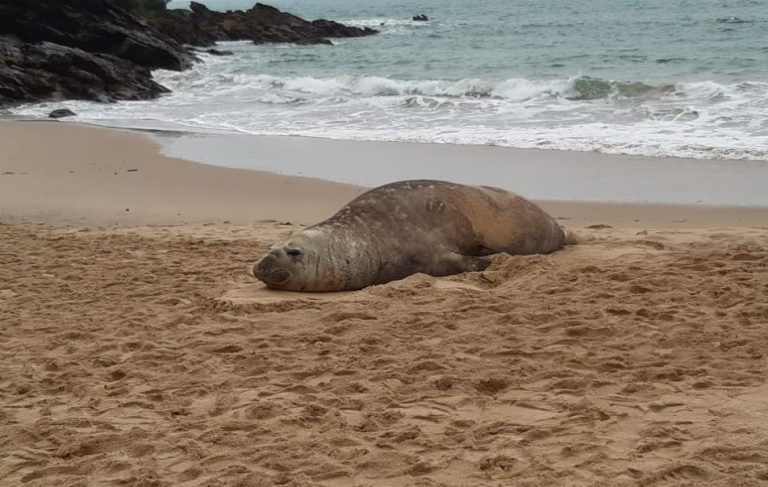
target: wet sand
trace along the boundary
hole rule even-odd
[[[242,134],[176,134],[170,137],[158,136],[164,154],[214,165],[266,171],[286,175],[303,176],[373,187],[402,179],[446,179],[465,184],[496,186],[523,194],[532,199],[556,201],[646,204],[651,202],[695,206],[768,206],[768,194],[764,190],[768,175],[768,161],[734,160],[729,161],[675,158],[647,157],[598,153],[449,144],[360,141],[284,136],[258,136]]]
[[[278,238],[328,215],[363,188],[196,164],[159,156],[157,147],[140,134],[62,124],[0,123],[0,444],[0,477],[10,485],[351,485],[756,485],[768,479],[768,363],[768,213],[767,209],[556,203],[543,204],[585,241],[547,256],[499,256],[487,271],[437,279],[422,275],[356,292],[317,295],[269,292],[249,278],[245,270]]]
[[[0,221],[42,223],[56,225],[120,225],[210,223],[252,223],[265,220],[275,220],[306,224],[315,223],[331,215],[344,204],[366,188],[304,177],[288,177],[268,172],[211,166],[162,156],[157,151],[166,149],[140,133],[56,122],[0,122]],[[768,207],[659,204],[606,203],[536,200],[564,225],[578,227],[599,224],[623,227],[695,227],[764,225],[768,219]],[[337,155],[350,147],[345,142],[314,139],[283,138],[276,147],[258,137],[249,149],[251,159],[275,160],[277,149],[284,149],[286,165],[303,154]],[[414,150],[414,157],[423,155],[424,144],[395,144],[396,151]],[[228,156],[225,144],[218,146],[223,164],[236,164],[237,156]],[[563,153],[535,151],[549,158],[549,162],[562,162]],[[197,148],[202,139],[186,138],[185,151]],[[360,165],[364,165],[366,152],[353,143]],[[326,145],[334,145],[333,154],[326,149],[311,150],[312,144]],[[289,152],[286,142],[296,142],[298,149]],[[448,146],[437,146],[432,148],[439,156]],[[480,155],[490,148],[475,147]],[[572,153],[577,159],[585,159],[585,154]],[[744,200],[753,199],[744,188]],[[488,164],[498,164],[498,160],[492,157]],[[461,152],[474,148],[459,146]]]

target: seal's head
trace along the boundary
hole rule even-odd
[[[281,290],[298,291],[313,290],[313,285],[317,280],[317,274],[319,269],[318,260],[320,256],[317,247],[307,235],[299,233],[273,246],[268,253],[257,262],[253,269],[254,276],[265,283],[269,288]]]

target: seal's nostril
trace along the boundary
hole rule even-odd
[[[273,254],[268,254],[258,261],[254,266],[252,271],[254,276],[260,279],[267,273],[272,266],[272,264],[276,259]]]
[[[290,272],[278,265],[278,259],[272,252],[263,257],[253,268],[254,276],[268,285],[283,283],[290,278]]]

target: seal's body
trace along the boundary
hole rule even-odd
[[[329,219],[300,231],[274,246],[254,267],[254,275],[271,288],[284,290],[322,292],[352,290],[403,278],[416,272],[439,276],[486,269],[490,262],[486,256],[498,253],[525,254],[548,253],[563,247],[566,234],[555,221],[539,207],[523,198],[501,189],[482,186],[468,186],[440,181],[418,180],[397,182],[376,188],[357,197]]]

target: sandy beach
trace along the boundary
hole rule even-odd
[[[582,237],[582,242],[547,256],[498,256],[488,271],[441,278],[420,275],[356,292],[318,295],[268,292],[245,272],[277,238],[329,216],[365,188],[348,184],[205,165],[161,155],[159,143],[143,134],[62,123],[0,122],[0,475],[3,485],[367,486],[446,485],[758,485],[768,481],[768,365],[768,208],[540,201],[547,211]]]

